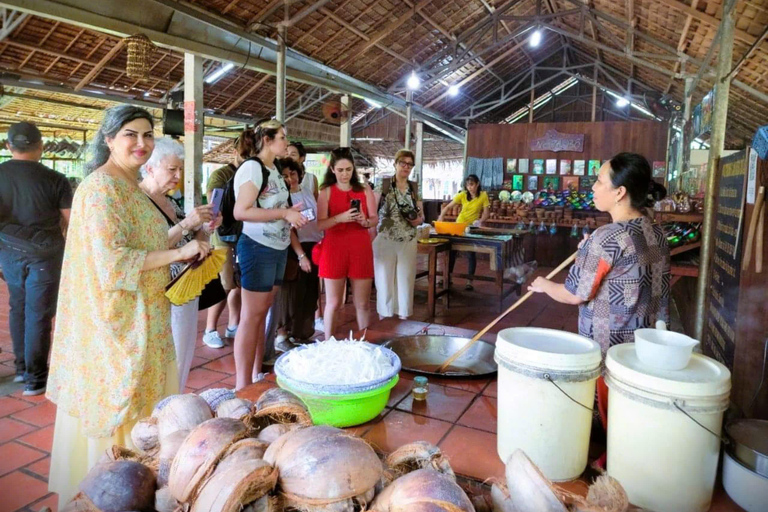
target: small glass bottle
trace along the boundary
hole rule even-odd
[[[418,376],[414,378],[412,391],[413,399],[420,401],[426,400],[428,392],[428,381],[426,377],[422,376]]]

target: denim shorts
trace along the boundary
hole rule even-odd
[[[254,292],[270,292],[274,287],[282,284],[286,263],[288,249],[278,250],[262,245],[244,234],[239,237],[237,248],[237,256],[240,268],[241,278],[241,285],[243,289]]]

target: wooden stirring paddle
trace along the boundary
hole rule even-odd
[[[458,358],[472,346],[487,332],[507,315],[518,307],[535,293],[530,290],[511,306],[480,331],[465,345],[458,351],[444,362],[441,366],[437,368],[436,373],[442,373]],[[577,251],[564,261],[556,268],[546,276],[546,279],[551,279],[574,261],[578,253]]]

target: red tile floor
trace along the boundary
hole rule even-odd
[[[413,402],[409,392],[414,375],[402,371],[400,381],[393,390],[388,405],[376,419],[352,429],[384,453],[413,440],[425,440],[438,445],[449,458],[454,469],[459,474],[478,481],[503,476],[504,467],[496,452],[496,379],[459,380],[431,378],[427,403]],[[46,490],[55,413],[55,406],[43,397],[22,397],[20,390],[0,398],[0,512],[37,512],[47,505],[55,512],[57,508],[57,497]],[[367,333],[367,340],[379,342],[401,335],[415,334],[427,327],[434,333],[446,333],[470,337],[496,317],[495,299],[483,300],[493,289],[484,283],[475,283],[475,292],[464,292],[463,281],[455,284],[450,310],[438,305],[437,318],[427,319],[424,292],[417,291],[415,316],[410,320],[387,319],[373,322]],[[555,303],[541,296],[534,296],[483,338],[494,343],[498,329],[515,326],[537,326],[575,331],[577,326],[576,308]],[[199,339],[186,391],[195,392],[217,387],[234,387],[234,363],[231,344],[219,350],[205,347]],[[7,289],[0,281],[0,383],[13,377],[12,349],[8,327]],[[349,304],[341,312],[339,335],[355,329],[354,311]],[[722,491],[717,491],[712,509],[723,512],[739,510]],[[249,388],[242,394],[253,399],[275,382],[265,382]],[[199,333],[204,329],[205,319],[202,314],[198,320]],[[222,333],[226,324],[226,314],[218,325]],[[416,288],[425,286],[422,280]],[[505,304],[512,304],[513,296]]]

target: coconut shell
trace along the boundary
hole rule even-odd
[[[172,433],[163,439],[158,456],[158,486],[163,487],[168,485],[170,470],[174,459],[183,442],[189,434],[190,431],[182,430]]]
[[[135,447],[141,452],[150,456],[155,456],[159,450],[159,430],[156,418],[150,416],[139,420],[134,426],[131,431],[131,439]]]
[[[625,512],[630,510],[630,504],[625,491],[618,481],[607,475],[600,475],[589,488],[586,498],[566,491],[560,491],[560,498],[568,505],[571,512]]]
[[[289,499],[312,502],[319,504],[336,502],[372,493],[383,472],[382,464],[373,449],[364,441],[337,428],[326,426],[315,426],[289,432],[276,440],[265,452],[264,459],[278,469],[280,488]]]
[[[199,396],[192,394],[185,394],[172,397],[161,410],[157,413],[158,433],[161,444],[164,438],[173,433],[181,430],[190,431],[202,423],[214,417],[213,414],[207,402]]]
[[[439,448],[425,441],[417,441],[402,446],[390,454],[385,461],[392,480],[418,469],[431,469],[444,474],[455,480],[455,475],[448,461],[443,455]]]
[[[180,504],[170,493],[170,489],[166,486],[158,490],[155,495],[155,508],[157,512],[175,512]]]
[[[279,505],[279,500],[272,496],[264,496],[250,504],[243,509],[242,512],[283,512],[283,509]]]
[[[277,470],[263,460],[258,459],[252,460],[243,460],[236,464],[227,466],[225,470],[216,473],[203,484],[197,497],[192,505],[191,512],[238,512],[246,505],[266,495],[276,486],[278,476]]]
[[[84,493],[80,492],[68,503],[59,511],[62,512],[100,512],[98,508],[93,503]]]
[[[277,423],[295,423],[305,426],[309,426],[313,424],[310,414],[303,402],[295,395],[287,391],[280,388],[271,388],[263,393],[257,401],[254,407],[254,411],[249,417],[247,421],[253,428],[262,429],[269,425]]]
[[[239,420],[247,416],[251,413],[252,403],[248,400],[238,398],[234,398],[220,403],[216,409],[216,417],[225,417],[234,418]]]
[[[451,477],[430,469],[419,469],[400,477],[382,491],[373,502],[372,509],[378,512],[403,512],[407,511],[436,512],[440,511],[449,512],[474,512],[474,507],[466,494]]]
[[[194,498],[200,486],[213,471],[216,465],[229,446],[247,435],[246,427],[242,422],[231,418],[214,418],[204,422],[192,430],[182,443],[173,461],[169,476],[169,485],[172,495],[180,502],[188,502]]]
[[[247,461],[262,459],[267,448],[268,444],[253,438],[245,438],[231,445],[226,451],[217,465],[213,475],[227,470],[232,466],[236,466]]]
[[[258,434],[257,439],[266,443],[270,444],[284,434],[300,427],[300,425],[294,424],[286,424],[279,423],[270,425],[261,430]]]
[[[507,460],[505,474],[511,501],[516,512],[568,512],[565,506],[559,499],[555,489],[550,482],[533,463],[522,450],[518,449]]]
[[[103,464],[99,464],[93,467],[80,484],[80,489],[101,512],[153,511],[156,486],[155,474],[147,467],[137,462],[122,460]]]
[[[213,412],[216,413],[220,404],[226,401],[236,398],[236,395],[232,389],[224,388],[212,388],[199,393],[199,396],[206,401]]]
[[[507,487],[502,483],[498,484],[493,484],[491,488],[491,505],[493,512],[516,512],[512,503],[510,497]]]

